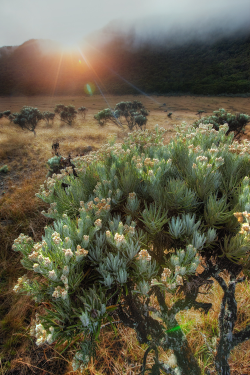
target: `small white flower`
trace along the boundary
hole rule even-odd
[[[40,271],[40,267],[38,263],[34,263],[33,265],[33,269],[35,272],[39,272]]]
[[[71,249],[63,249],[64,255],[65,253],[65,257],[68,261],[73,255],[73,251],[72,253]]]
[[[48,276],[51,280],[55,281],[57,278],[57,276],[55,270],[51,270],[50,272],[49,270]]]
[[[102,226],[102,220],[101,219],[97,219],[94,223],[96,227],[101,228]]]

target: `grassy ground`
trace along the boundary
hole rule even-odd
[[[19,111],[23,105],[35,106],[42,111],[53,110],[56,104],[72,104],[77,107],[86,106],[88,110],[85,120],[78,118],[71,128],[56,119],[51,126],[42,122],[38,125],[36,138],[32,133],[23,131],[5,119],[0,119],[0,167],[7,164],[10,172],[0,175],[0,348],[0,374],[17,375],[35,374],[44,375],[74,374],[70,362],[73,356],[73,352],[66,357],[49,346],[37,347],[28,335],[31,318],[35,316],[35,303],[27,297],[16,295],[12,290],[18,277],[26,273],[21,264],[19,255],[10,249],[14,240],[21,233],[31,236],[38,242],[41,238],[44,226],[52,222],[39,213],[47,206],[34,196],[47,175],[46,162],[52,155],[51,143],[60,142],[60,152],[63,156],[80,154],[87,145],[97,150],[106,140],[109,135],[117,135],[117,142],[121,142],[127,134],[111,123],[101,128],[94,119],[94,114],[108,106],[101,96],[87,98],[75,97],[62,97],[0,98],[0,110]],[[222,107],[228,110],[250,113],[250,98],[151,97],[111,97],[106,98],[111,107],[122,100],[141,100],[150,111],[147,127],[152,130],[157,123],[168,130],[165,140],[166,143],[174,133],[173,125],[186,121],[190,124],[198,118],[196,114],[198,110],[204,110],[209,114]],[[139,346],[134,331],[118,324],[117,337],[107,326],[101,334],[96,359],[85,373],[90,375],[119,374],[134,375],[139,373],[145,348]],[[217,324],[222,294],[221,287],[215,282],[210,294],[200,296],[200,301],[211,302],[213,307],[208,316],[193,310],[177,314],[178,323],[182,324],[190,345],[204,372],[208,367],[213,373],[212,357],[205,344],[202,332],[209,338],[218,334]],[[235,286],[238,306],[238,318],[235,331],[243,329],[250,321],[250,281]],[[229,361],[233,375],[249,374],[250,340],[233,349]],[[171,356],[171,350],[160,355],[163,360]],[[174,303],[174,297],[170,297],[169,304]],[[167,117],[168,112],[172,112],[172,119]],[[148,361],[153,361],[153,354]]]

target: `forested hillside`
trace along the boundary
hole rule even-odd
[[[39,41],[31,40],[18,47],[10,49],[8,53],[3,53],[3,49],[0,49],[0,95],[69,94],[83,94],[84,85],[89,82],[95,83],[105,92],[112,94],[134,94],[139,93],[133,86],[149,94],[196,94],[200,95],[239,94],[250,94],[250,34],[238,37],[225,37],[213,43],[190,42],[184,45],[168,47],[163,44],[159,47],[147,45],[132,49],[124,38],[118,37],[99,49],[91,52],[83,51],[90,63],[86,64],[80,51],[66,55],[58,52],[50,53],[43,53],[39,46]]]

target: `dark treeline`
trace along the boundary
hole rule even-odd
[[[7,50],[0,49],[0,95],[69,94],[83,94],[84,85],[89,82],[97,82],[104,92],[112,94],[134,94],[139,93],[132,85],[149,94],[195,94],[199,95],[242,94],[250,94],[250,34],[238,37],[225,37],[213,43],[191,42],[182,46],[174,46],[165,49],[162,45],[157,48],[145,44],[138,48],[129,48],[127,41],[120,37],[115,39],[100,50],[89,55],[90,65],[86,65],[79,54],[63,55],[58,52],[48,54],[42,53],[39,47],[39,41],[31,40],[18,47]],[[121,77],[132,84],[126,83]]]

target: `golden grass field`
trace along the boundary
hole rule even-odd
[[[0,97],[0,111],[9,110],[17,113],[24,105],[36,107],[41,111],[53,111],[56,104],[74,105],[77,109],[81,106],[87,107],[88,111],[84,120],[79,117],[71,127],[56,119],[52,125],[46,125],[44,121],[38,124],[35,138],[32,132],[24,131],[4,118],[0,119],[0,167],[7,164],[10,172],[0,175],[0,374],[16,375],[37,374],[41,375],[52,374],[57,375],[78,374],[72,371],[70,360],[74,355],[70,352],[67,358],[52,348],[48,347],[37,347],[29,337],[29,326],[31,319],[35,314],[35,304],[30,298],[14,294],[12,290],[18,277],[26,273],[21,264],[19,255],[11,249],[13,241],[21,232],[33,237],[38,242],[41,238],[44,226],[52,222],[39,214],[47,205],[34,196],[47,176],[46,162],[52,155],[52,142],[59,141],[61,156],[78,155],[85,146],[92,146],[94,150],[99,148],[106,140],[109,135],[117,134],[117,142],[121,142],[127,133],[111,123],[101,128],[93,117],[99,111],[122,101],[140,100],[150,112],[148,119],[147,128],[153,130],[156,124],[168,130],[165,137],[165,143],[174,135],[173,125],[182,123],[184,121],[190,124],[198,119],[197,110],[204,110],[206,115],[211,115],[213,111],[223,108],[232,113],[238,112],[250,114],[250,98],[170,96],[149,97],[127,95],[129,96],[106,96],[107,103],[102,96],[82,97]],[[91,375],[115,374],[120,375],[134,375],[139,374],[145,347],[140,347],[133,330],[119,325],[116,338],[108,326],[101,334],[96,358],[85,373]],[[210,368],[211,374],[215,374],[212,358],[205,344],[202,333],[210,338],[218,334],[217,324],[223,292],[215,280],[211,293],[207,295],[200,295],[199,300],[213,303],[213,308],[207,316],[197,311],[191,310],[179,313],[177,317],[179,324],[189,323],[183,329],[203,371]],[[242,330],[250,321],[250,285],[248,281],[236,285],[236,296],[238,307],[238,320],[234,331]],[[229,360],[232,375],[250,374],[250,340],[233,349]],[[171,350],[161,353],[162,361],[171,355]],[[167,117],[168,112],[172,112],[172,119]],[[249,138],[248,125],[245,137]],[[175,297],[168,301],[172,305]]]

